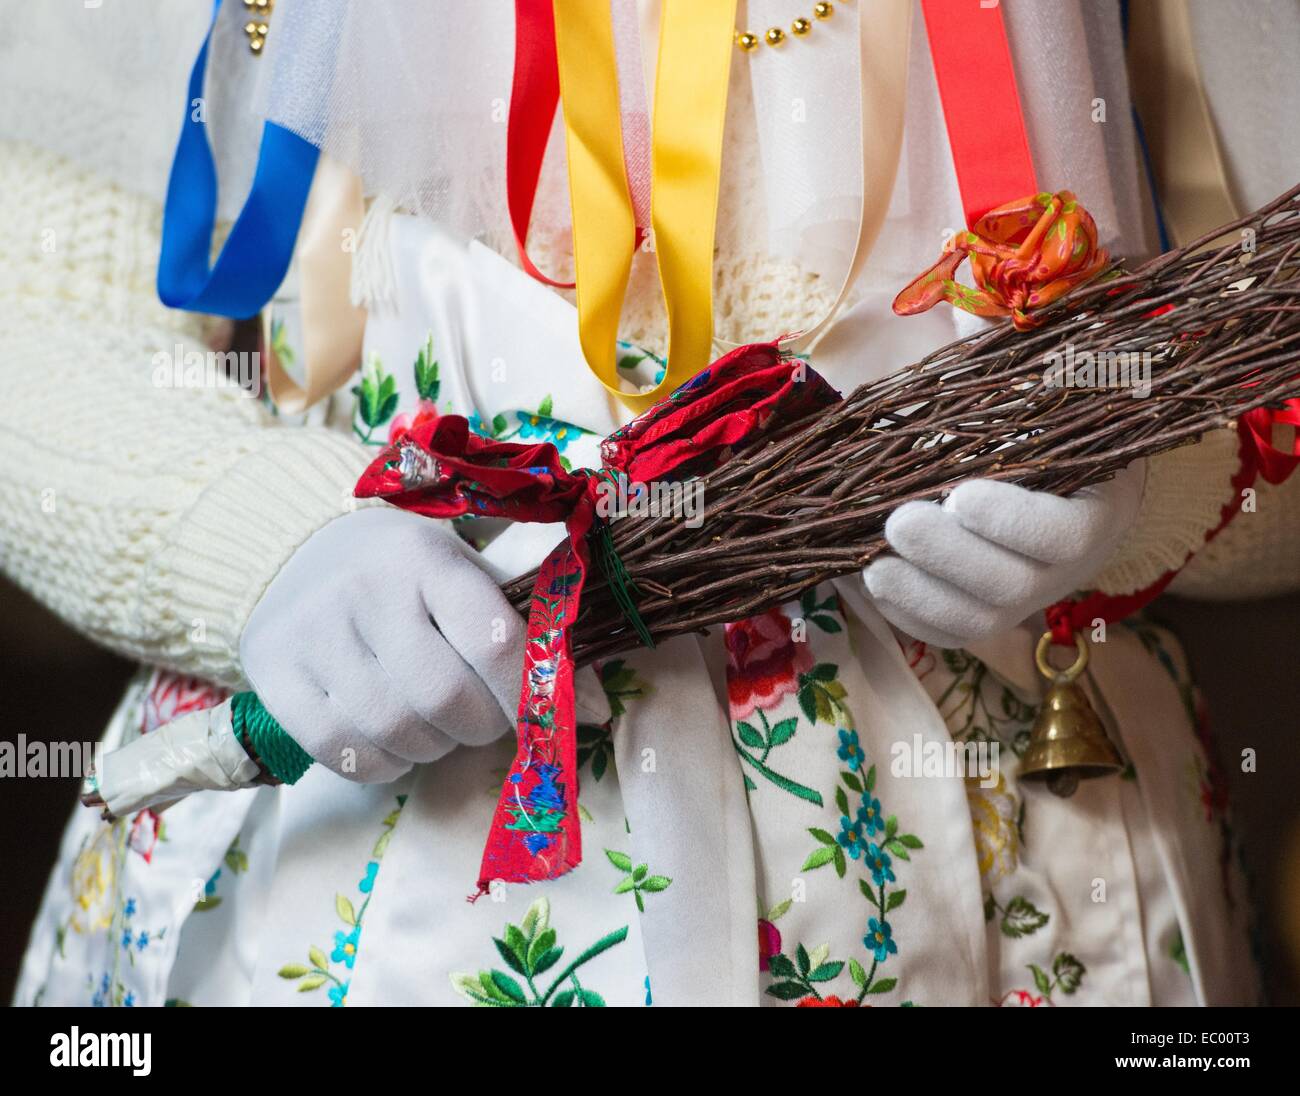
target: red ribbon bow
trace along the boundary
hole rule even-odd
[[[602,443],[602,471],[564,469],[554,445],[500,442],[472,434],[464,417],[423,413],[364,472],[355,490],[356,497],[382,497],[398,507],[436,518],[476,515],[537,522],[565,522],[569,536],[542,563],[533,591],[524,656],[524,670],[517,716],[517,752],[498,800],[480,870],[479,893],[485,893],[493,880],[522,883],[557,877],[581,863],[581,837],[577,808],[577,747],[571,634],[591,560],[587,536],[597,521],[597,500],[611,474],[625,476],[631,487],[669,479],[680,481],[718,467],[739,451],[771,436],[773,432],[841,397],[804,362],[783,358],[776,343],[747,345],[730,352]]]

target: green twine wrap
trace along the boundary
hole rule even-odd
[[[265,769],[278,780],[289,785],[296,783],[313,763],[312,757],[297,744],[265,708],[253,692],[239,692],[231,697],[232,726],[237,739],[254,751]]]
[[[591,529],[589,539],[596,560],[609,584],[612,595],[624,616],[636,632],[642,644],[649,648],[655,648],[655,642],[636,605],[635,599],[639,591],[627,571],[613,543],[611,530],[608,522],[599,519],[596,525]]]

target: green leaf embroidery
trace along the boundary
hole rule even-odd
[[[1016,896],[1010,900],[1004,910],[1000,928],[1003,934],[1010,938],[1018,938],[1030,935],[1049,922],[1049,915],[1040,911],[1030,902],[1022,896]]]
[[[433,334],[429,334],[425,345],[420,351],[414,364],[414,377],[418,398],[436,403],[440,390],[438,363],[433,357]]]

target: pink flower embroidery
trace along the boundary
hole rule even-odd
[[[419,422],[423,422],[430,418],[436,418],[438,414],[435,404],[431,401],[426,399],[420,399],[415,412],[404,412],[396,416],[391,422],[389,432],[389,444],[395,443],[400,436],[408,431]]]
[[[790,619],[779,609],[772,609],[763,614],[725,625],[725,642],[728,653],[727,683],[731,718],[736,721],[751,716],[756,709],[769,710],[787,696],[797,692],[799,675],[813,667],[813,656],[806,643],[797,643],[792,639]]]
[[[782,942],[781,934],[775,924],[769,920],[761,918],[758,921],[758,937],[759,967],[760,971],[768,971],[770,959],[781,952]]]
[[[1041,1007],[1046,1003],[1044,997],[1032,995],[1028,990],[1010,990],[1002,999],[996,1002],[998,1007]]]
[[[195,677],[181,675],[166,671],[157,671],[145,697],[141,731],[145,734],[188,713],[214,707],[229,696],[228,690]]]

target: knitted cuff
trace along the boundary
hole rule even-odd
[[[1219,524],[1222,507],[1231,500],[1232,478],[1238,469],[1238,439],[1235,429],[1218,429],[1195,443],[1149,458],[1147,479],[1138,519],[1123,542],[1090,586],[1104,593],[1119,596],[1132,594],[1149,586],[1167,572],[1180,568],[1205,542],[1206,535]]]
[[[241,457],[199,495],[143,578],[142,599],[163,622],[162,660],[234,689],[247,687],[238,662],[239,638],[250,613],[282,565],[317,529],[344,513],[367,504],[351,497],[356,480],[374,455],[346,437],[324,429],[268,429],[264,446]]]

